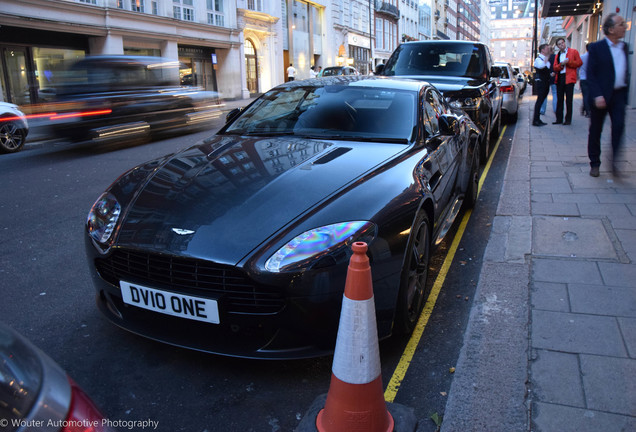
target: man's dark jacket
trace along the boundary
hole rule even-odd
[[[605,39],[589,44],[588,51],[587,78],[590,102],[599,96],[603,96],[608,103],[614,91],[615,75],[614,64],[608,41]],[[628,47],[626,43],[624,44],[625,60],[625,64],[628,65]],[[625,77],[627,85],[629,85],[629,66]]]

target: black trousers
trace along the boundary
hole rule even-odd
[[[622,141],[625,124],[625,110],[627,98],[627,88],[615,89],[609,101],[606,100],[607,109],[599,109],[595,106],[594,102],[590,97],[591,112],[590,125],[588,139],[588,155],[591,167],[598,167],[601,163],[600,157],[601,153],[601,135],[606,114],[609,114],[611,121],[611,141],[613,153],[613,162],[615,163]]]
[[[567,84],[565,82],[565,74],[559,74],[557,82],[557,98],[556,123],[562,123],[564,119],[564,98],[566,107],[565,120],[566,123],[571,123],[572,117],[572,111],[574,87],[575,83]]]
[[[540,113],[541,107],[548,95],[550,90],[550,83],[547,81],[543,81],[535,80],[534,84],[536,89],[537,97],[535,104],[534,109],[533,123],[536,123],[540,121]]]

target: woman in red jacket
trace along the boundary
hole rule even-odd
[[[552,124],[559,124],[570,125],[572,118],[572,106],[574,87],[577,80],[577,69],[582,65],[582,61],[577,50],[566,47],[565,39],[559,38],[557,41],[557,46],[560,51],[555,57],[554,64],[554,69],[557,76],[556,82],[557,84],[557,102],[556,121]],[[566,110],[565,121],[563,121],[564,101],[565,96]]]

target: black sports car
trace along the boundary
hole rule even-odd
[[[424,305],[430,248],[442,239],[463,205],[472,206],[476,200],[479,164],[479,130],[463,112],[450,107],[435,88],[421,81],[360,76],[327,78],[285,83],[267,92],[242,111],[230,113],[228,123],[217,134],[186,150],[138,166],[120,176],[94,204],[85,223],[88,258],[96,287],[98,308],[115,324],[146,337],[179,346],[225,355],[256,358],[300,358],[329,354],[334,347],[352,241],[367,241],[372,269],[379,337],[384,338],[395,332],[411,332]]]

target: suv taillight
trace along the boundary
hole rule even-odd
[[[514,87],[511,85],[507,85],[505,86],[501,86],[500,88],[503,93],[513,93],[514,91]]]

